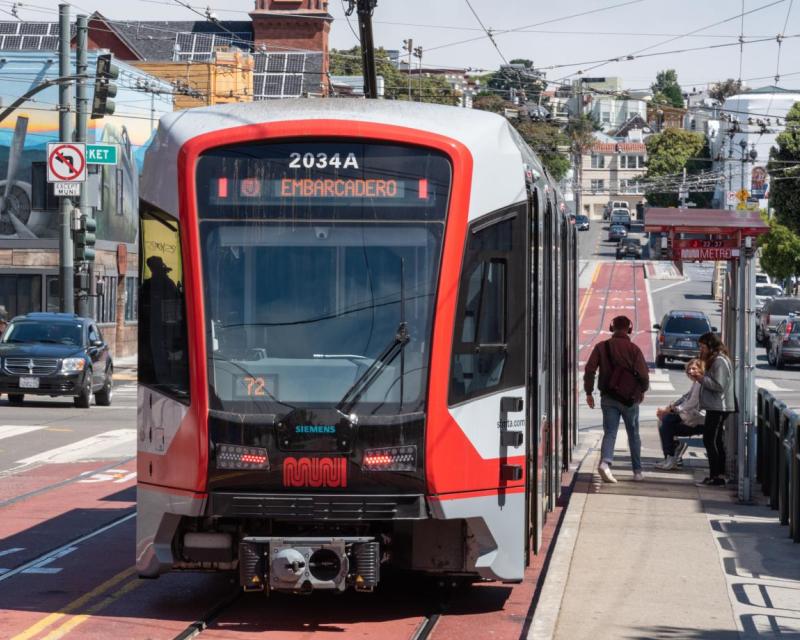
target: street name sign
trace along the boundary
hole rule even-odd
[[[119,150],[119,146],[115,144],[86,144],[86,160],[88,164],[114,165],[118,164]]]
[[[47,144],[47,179],[49,183],[66,182],[86,182],[86,151],[84,143],[75,143],[57,142]]]
[[[80,196],[81,182],[54,182],[54,195],[57,197],[76,197]]]

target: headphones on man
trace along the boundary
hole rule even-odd
[[[632,334],[633,328],[632,322],[630,320],[627,316],[618,316],[613,319],[611,324],[609,326],[609,330],[612,334],[616,331],[624,329],[628,334]],[[619,326],[615,329],[615,325]]]

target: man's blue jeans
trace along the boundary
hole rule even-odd
[[[603,426],[604,434],[601,449],[601,460],[610,464],[613,460],[615,444],[619,425],[620,417],[624,421],[629,443],[633,472],[641,471],[641,443],[639,433],[639,403],[629,406],[602,394],[600,403],[603,417]]]

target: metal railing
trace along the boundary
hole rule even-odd
[[[761,484],[763,494],[768,497],[770,507],[777,510],[781,525],[789,525],[789,535],[795,543],[800,543],[800,413],[788,408],[785,403],[764,389],[759,389],[757,395],[757,445],[756,478]]]

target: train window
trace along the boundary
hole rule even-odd
[[[451,367],[450,405],[504,388],[524,385],[524,273],[525,269],[524,216],[521,211],[514,210],[479,222],[471,228],[465,254]]]
[[[139,351],[138,376],[139,383],[153,388],[180,401],[188,401],[189,393],[187,334],[180,237],[177,220],[171,218],[143,200],[140,204],[140,279],[138,337]]]

